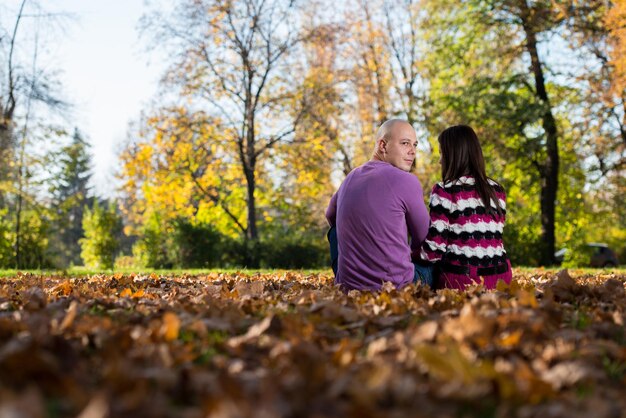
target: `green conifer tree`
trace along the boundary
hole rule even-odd
[[[56,256],[58,264],[64,266],[81,264],[79,240],[83,237],[83,219],[84,207],[89,205],[92,199],[90,195],[90,188],[88,184],[91,177],[91,156],[89,152],[90,145],[83,139],[79,131],[75,129],[71,143],[63,147],[59,151],[55,152],[54,159],[59,168],[57,174],[52,180],[50,191],[53,197],[53,210],[56,216],[55,235],[59,238],[54,241],[52,251]]]

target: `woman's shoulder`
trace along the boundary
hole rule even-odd
[[[433,191],[436,189],[444,191],[448,193],[457,193],[460,191],[466,191],[474,189],[476,185],[476,179],[472,176],[463,176],[457,179],[445,182],[441,181],[436,183],[433,187]],[[500,183],[496,181],[491,178],[487,178],[488,182],[497,191],[504,191],[503,187]]]
[[[463,176],[457,179],[445,182],[441,181],[434,185],[432,192],[436,194],[443,194],[450,196],[461,194],[465,196],[468,194],[477,193],[476,179],[472,176]],[[505,191],[502,185],[496,181],[488,177],[488,182],[495,192],[504,194]]]
[[[491,178],[488,178],[488,180],[489,184],[493,187],[496,192],[500,192],[504,193],[504,188],[500,183],[496,181]]]
[[[475,179],[470,176],[461,176],[463,177],[445,182],[442,181],[437,183],[436,186],[444,190],[449,193],[459,192],[459,190],[474,186],[475,184]]]

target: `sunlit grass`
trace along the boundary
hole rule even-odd
[[[575,275],[598,274],[609,274],[613,273],[622,275],[626,273],[626,266],[619,266],[621,267],[601,268],[590,268],[584,267],[568,268],[567,269],[570,273]],[[522,273],[539,273],[543,272],[550,273],[554,273],[567,268],[563,267],[559,266],[547,267],[535,267],[519,266],[515,266],[513,270],[515,272],[516,270]]]
[[[0,277],[11,277],[16,276],[20,273],[28,273],[40,275],[78,277],[89,276],[101,274],[109,275],[118,273],[127,274],[149,275],[153,273],[159,276],[206,275],[213,273],[222,273],[229,274],[240,273],[251,276],[258,274],[284,274],[288,272],[294,272],[305,275],[314,274],[332,274],[331,269],[312,269],[298,270],[276,269],[259,269],[237,268],[192,269],[159,269],[137,268],[123,268],[110,270],[94,269],[83,267],[73,267],[65,269],[12,269],[0,270]]]
[[[332,275],[331,269],[307,269],[303,270],[271,269],[225,268],[203,269],[160,269],[138,268],[120,268],[111,270],[93,269],[80,266],[63,269],[40,269],[24,270],[12,269],[0,270],[0,277],[11,277],[16,276],[20,273],[28,273],[39,275],[78,277],[89,276],[101,274],[109,275],[118,273],[127,274],[149,275],[153,273],[159,276],[206,275],[214,273],[221,273],[230,274],[239,273],[251,276],[258,274],[283,274],[288,272],[292,272],[306,275],[313,274],[323,274]],[[622,266],[617,268],[608,268],[604,269],[596,268],[569,268],[568,270],[573,276],[604,274],[611,274],[626,275],[626,266]],[[516,272],[523,274],[540,274],[544,273],[551,274],[555,273],[563,269],[562,267],[548,267],[550,268],[536,267],[517,266],[513,268],[514,276]]]

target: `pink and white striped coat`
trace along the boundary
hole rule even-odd
[[[486,288],[494,288],[499,279],[509,283],[511,279],[511,270],[502,239],[506,210],[506,197],[504,189],[496,181],[488,180],[496,193],[500,206],[503,210],[502,214],[491,214],[487,212],[475,184],[475,178],[468,176],[464,176],[455,181],[444,184],[440,182],[433,187],[430,200],[430,216],[431,220],[428,234],[418,254],[415,252],[412,256],[432,263],[436,262],[453,270],[459,265],[467,269],[465,274],[447,271],[443,267],[439,277],[439,285],[450,288],[464,289],[467,285],[483,282]],[[503,269],[508,265],[507,271],[495,274],[479,275],[480,269]],[[495,201],[489,202],[495,209]]]

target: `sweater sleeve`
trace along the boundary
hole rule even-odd
[[[325,214],[328,222],[331,227],[335,227],[336,225],[337,202],[337,198],[338,192],[333,195],[331,199],[328,207]]]
[[[412,184],[410,188],[403,189],[407,192],[404,200],[406,208],[406,212],[405,217],[407,224],[408,231],[411,237],[411,251],[418,251],[422,244],[428,232],[429,218],[428,212],[424,203],[422,187],[417,177],[412,176],[411,180]]]
[[[452,202],[451,195],[444,190],[438,183],[432,189],[430,200],[430,225],[427,236],[421,247],[418,258],[430,262],[435,262],[441,260],[447,251],[448,241],[448,234],[450,227],[450,215],[452,211]]]

